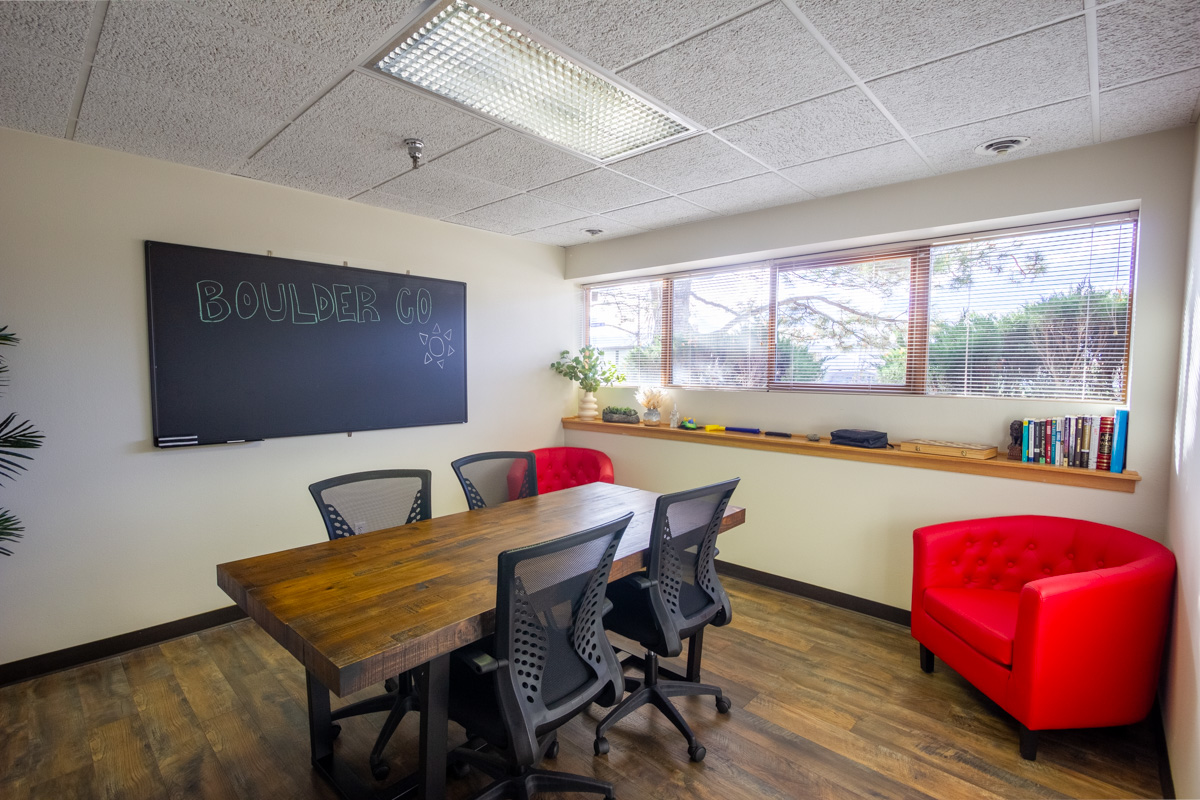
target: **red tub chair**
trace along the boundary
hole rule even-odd
[[[1098,523],[1055,517],[1028,515],[959,521],[915,529],[911,635],[920,643],[922,670],[933,672],[934,654],[1018,720],[1020,728],[1020,753],[1026,759],[1035,759],[1039,730],[1127,725],[1145,719],[1154,701],[1167,629],[1175,571],[1175,557],[1162,544],[1127,530]]]
[[[571,447],[550,447],[531,451],[535,455],[538,490],[538,494],[544,494],[587,483],[600,482],[614,483],[613,465],[609,457],[601,451],[591,449]]]

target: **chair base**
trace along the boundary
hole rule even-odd
[[[669,698],[673,697],[706,695],[715,697],[717,710],[721,713],[728,713],[731,706],[720,687],[687,681],[659,681],[658,655],[652,651],[647,651],[644,660],[644,678],[640,681],[630,678],[625,679],[627,694],[597,726],[594,746],[596,755],[603,755],[609,751],[609,744],[604,735],[610,727],[631,713],[648,704],[658,708],[687,740],[689,757],[696,762],[702,761],[706,754],[705,748],[699,744],[692,730]]]
[[[529,800],[535,794],[545,792],[578,792],[602,794],[606,800],[615,800],[612,783],[574,774],[531,768],[522,768],[514,772],[511,766],[495,755],[483,752],[472,746],[483,742],[473,739],[465,746],[456,748],[448,755],[451,766],[459,777],[465,776],[465,767],[474,767],[493,778],[494,782],[473,796],[471,800]],[[556,734],[552,734],[542,742],[541,756],[552,758],[557,756],[559,748]]]

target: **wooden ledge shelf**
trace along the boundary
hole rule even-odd
[[[1114,473],[1011,461],[1003,454],[994,459],[982,460],[907,452],[898,449],[874,450],[832,445],[826,437],[819,442],[810,442],[801,435],[797,438],[770,437],[760,434],[696,431],[629,424],[581,420],[570,416],[561,420],[564,429],[750,449],[970,474],[1122,492],[1133,493],[1141,476],[1135,472]]]

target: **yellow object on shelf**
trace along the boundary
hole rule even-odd
[[[905,451],[935,455],[987,460],[997,457],[997,447],[983,444],[976,444],[939,440],[917,439],[900,442],[900,450]]]

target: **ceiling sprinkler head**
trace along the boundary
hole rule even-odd
[[[600,235],[604,232],[602,229],[590,228],[588,229],[583,229],[583,232],[593,237]]]
[[[419,168],[423,152],[423,142],[415,138],[406,138],[403,143],[407,146],[407,152],[412,161],[413,168],[414,170]]]
[[[975,153],[981,155],[993,155],[1004,156],[1015,150],[1023,148],[1030,143],[1030,137],[1024,136],[1004,136],[981,144],[974,148]]]

